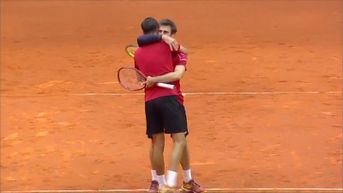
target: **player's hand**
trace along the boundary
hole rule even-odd
[[[162,35],[162,40],[168,44],[170,48],[171,51],[176,51],[178,50],[180,46],[176,40],[176,39],[171,37],[167,35]]]
[[[155,79],[153,78],[155,77],[148,76],[146,79],[145,83],[145,87],[148,88],[153,87],[156,83]]]

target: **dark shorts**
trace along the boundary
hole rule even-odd
[[[166,96],[151,100],[145,103],[145,110],[147,127],[146,134],[151,139],[153,134],[162,133],[166,133],[170,134],[177,133],[182,133],[188,134],[187,122],[185,109],[183,105],[179,103],[177,96]]]

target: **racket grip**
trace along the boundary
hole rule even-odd
[[[174,89],[175,87],[175,85],[164,83],[157,83],[157,86],[170,89]]]

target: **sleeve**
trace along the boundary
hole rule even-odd
[[[187,63],[188,57],[187,59],[187,54],[181,53],[183,52],[178,52],[175,56],[174,58],[174,62],[172,62],[176,65],[186,65]]]
[[[174,63],[177,64],[186,65],[188,60],[188,57],[186,53],[181,52],[180,47],[181,49],[181,44],[179,44],[178,50],[173,50],[172,52],[175,57],[174,58]]]
[[[179,60],[180,62],[178,63],[185,65],[187,64],[187,59],[188,61],[187,55],[181,52],[178,53]]]
[[[150,44],[157,42],[159,42],[161,40],[161,36],[160,35],[156,35],[148,34],[146,35],[142,35],[137,38],[137,42],[139,46],[140,47]]]

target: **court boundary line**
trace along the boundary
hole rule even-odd
[[[342,192],[343,188],[331,188],[327,187],[329,188],[207,188],[206,190],[209,192],[223,192],[227,191],[234,192],[246,193],[261,192],[271,192],[271,193],[276,191],[281,192],[288,192],[292,191],[299,192],[304,192],[302,193],[309,192],[317,191],[326,192]],[[145,192],[149,189],[89,189],[81,190],[73,189],[71,190],[32,190],[18,191],[20,190],[12,191],[1,191],[1,193],[95,193],[128,192]]]
[[[342,94],[342,91],[243,91],[239,91],[217,92],[213,91],[215,92],[187,92],[183,93],[184,96],[205,95],[279,95],[298,94]],[[91,92],[87,92],[83,93],[73,93],[68,95],[83,96],[140,96],[145,94],[143,93],[119,93]]]
[[[214,96],[237,95],[245,96],[264,95],[312,95],[317,94],[338,95],[342,95],[342,91],[225,91],[221,92],[213,91],[214,92],[210,91],[206,92],[184,92],[183,95],[186,96],[192,96],[203,95]],[[144,96],[143,92],[136,93],[138,92],[83,92],[81,93],[71,93],[49,94],[23,94],[19,95],[1,94],[0,96],[3,97],[40,97],[63,96]]]

